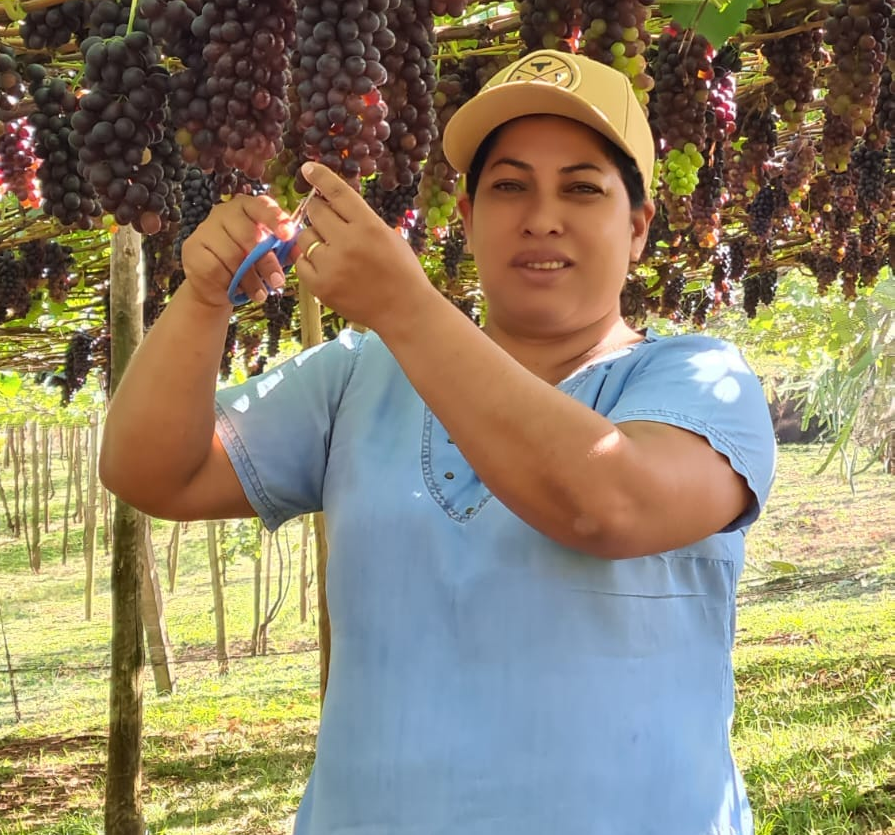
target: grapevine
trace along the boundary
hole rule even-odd
[[[293,121],[291,147],[298,160],[310,159],[322,162],[358,189],[361,177],[374,174],[389,135],[386,105],[378,89],[388,78],[381,60],[380,45],[390,46],[394,37],[388,28],[387,12],[390,0],[331,0],[322,4],[301,3],[299,10],[296,47],[293,56],[293,77],[299,116]],[[306,191],[305,184],[299,183],[299,190]]]
[[[172,137],[165,137],[165,100],[169,88],[167,71],[158,64],[159,55],[147,33],[134,31],[122,38],[116,35],[106,42],[96,36],[88,37],[80,46],[85,62],[85,85],[89,92],[80,101],[80,109],[72,116],[70,144],[77,149],[80,167],[100,197],[103,209],[113,215],[119,224],[132,224],[136,230],[154,235],[176,216],[177,195],[170,180],[165,177],[167,163],[171,168],[169,157],[174,154]]]
[[[525,46],[524,53],[544,48],[567,52],[572,52],[582,24],[582,10],[580,0],[521,0],[518,5],[520,18],[520,36]]]
[[[71,144],[72,120],[80,110],[80,103],[66,78],[48,76],[43,66],[33,64],[28,66],[27,73],[35,109],[28,118],[35,131],[35,155],[41,160],[37,172],[42,198],[41,206],[46,215],[58,218],[64,225],[76,225],[83,229],[91,229],[102,212],[96,190],[82,175],[78,162],[78,152]]]
[[[685,30],[673,24],[660,36],[654,68],[656,83],[650,113],[653,130],[661,139],[661,148],[664,153],[661,176],[664,184],[672,195],[681,196],[692,194],[698,182],[698,172],[704,163],[703,153],[706,139],[706,112],[709,95],[709,84],[714,75],[711,46],[704,36],[694,35],[685,40]]]
[[[191,33],[205,43],[202,55],[207,67],[208,123],[205,128],[216,135],[217,144],[223,148],[223,161],[226,166],[241,170],[250,178],[260,178],[267,162],[282,150],[282,126],[286,119],[286,88],[289,78],[289,64],[295,40],[295,5],[287,0],[262,0],[256,3],[207,0],[202,7],[201,14],[191,22]]]
[[[19,34],[27,49],[37,51],[46,49],[55,50],[69,43],[73,36],[83,37],[85,24],[86,5],[84,0],[66,0],[61,5],[30,11],[26,14],[19,27]]]
[[[32,301],[22,263],[11,250],[0,251],[0,325],[9,320],[24,318],[29,311]]]
[[[39,205],[38,188],[35,179],[35,171],[37,167],[33,143],[33,129],[22,120],[0,124],[0,175],[0,198],[7,193],[14,194],[22,206],[29,208]]]
[[[581,52],[591,58],[619,70],[631,80],[635,95],[646,113],[648,109],[649,96],[654,86],[654,81],[648,70],[646,55],[652,39],[646,27],[650,17],[652,3],[644,0],[620,0],[616,3],[609,0],[583,0],[583,12],[581,22],[583,41]]]
[[[74,394],[84,386],[87,375],[91,369],[93,362],[93,338],[84,331],[78,331],[72,335],[66,350],[63,380],[62,405],[68,405]]]
[[[842,172],[847,168],[851,149],[856,139],[861,138],[873,122],[880,86],[880,73],[886,60],[887,46],[886,41],[892,10],[889,0],[847,0],[831,7],[825,26],[825,42],[832,47],[834,65],[827,79],[827,92],[824,102],[825,120],[823,138],[823,155],[826,166],[833,171]]]
[[[380,90],[388,107],[387,119],[390,129],[384,152],[377,164],[382,187],[387,191],[411,187],[423,161],[429,156],[432,142],[437,135],[433,105],[433,93],[436,85],[435,68],[432,58],[435,37],[432,18],[424,0],[402,0],[387,12],[388,29],[394,36],[394,44],[382,54],[382,61],[387,73],[387,80]]]
[[[770,100],[781,120],[796,130],[804,121],[807,110],[813,101],[816,84],[816,66],[822,59],[823,32],[816,28],[806,31],[799,31],[781,38],[773,38],[763,44],[761,50],[767,61],[767,72],[774,82],[770,95]],[[772,28],[771,32],[793,29],[797,21],[790,18],[781,21]]]

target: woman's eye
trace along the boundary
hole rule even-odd
[[[572,185],[571,190],[577,193],[588,194],[603,194],[603,189],[599,186],[592,183],[576,183]]]
[[[500,191],[515,191],[520,190],[523,188],[522,184],[516,181],[498,181],[494,183],[493,188]]]

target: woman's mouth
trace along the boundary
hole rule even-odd
[[[531,262],[523,264],[522,266],[527,269],[531,269],[541,271],[549,271],[561,269],[569,265],[564,261],[544,261],[542,262]]]
[[[563,253],[557,250],[545,249],[533,249],[520,252],[511,260],[511,267],[525,271],[531,277],[546,279],[555,277],[558,273],[572,266],[572,261]]]

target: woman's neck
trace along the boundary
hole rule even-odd
[[[556,336],[541,337],[515,334],[496,326],[485,326],[484,331],[488,335],[518,362],[538,377],[554,385],[568,377],[576,371],[602,357],[643,340],[643,334],[630,327],[619,317],[610,323],[599,322],[581,330]]]

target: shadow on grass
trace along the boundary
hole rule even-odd
[[[179,735],[145,737],[152,754],[144,760],[143,790],[146,800],[154,790],[169,790],[173,796],[194,801],[197,808],[164,814],[154,828],[224,823],[258,811],[258,797],[274,792],[282,801],[283,811],[272,815],[271,833],[282,831],[282,818],[295,810],[295,786],[306,782],[313,763],[316,738],[314,731],[276,726],[265,736],[252,735],[215,738],[209,743]],[[4,824],[14,825],[17,835],[48,833],[50,827],[71,815],[79,818],[82,812],[96,814],[96,809],[84,809],[78,795],[102,794],[105,775],[106,736],[85,734],[78,736],[52,736],[19,740],[11,739],[0,744],[0,758],[11,764],[0,769],[0,832],[5,832]],[[217,806],[208,789],[218,786],[227,791],[228,799]],[[63,762],[59,758],[80,755],[81,762]],[[266,835],[266,830],[253,824],[254,835]],[[202,745],[201,751],[190,751],[188,745]]]
[[[235,824],[249,813],[257,813],[262,802],[265,811],[272,816],[269,832],[281,832],[283,819],[297,807],[295,787],[306,782],[314,761],[316,734],[310,731],[278,728],[265,739],[254,738],[242,741],[247,747],[239,747],[240,740],[216,743],[212,749],[198,753],[180,753],[174,748],[179,744],[177,739],[155,739],[156,744],[168,748],[172,759],[164,760],[165,753],[144,765],[145,781],[158,791],[170,787],[180,809],[163,813],[155,822],[155,827],[196,829],[201,826],[219,826],[225,823],[231,833],[243,831]],[[215,785],[226,789],[226,800],[218,803],[213,793]],[[269,830],[255,821],[251,825],[252,835],[262,835]],[[277,797],[272,800],[258,801],[269,793]]]
[[[788,708],[782,704],[779,710],[765,708],[751,716],[741,711],[734,727],[734,733],[763,728],[769,725],[786,726],[801,726],[807,728],[820,725],[825,726],[835,724],[841,719],[853,721],[876,713],[876,706],[863,695],[853,695],[836,700],[795,708]],[[805,700],[812,699],[810,693]],[[753,717],[758,721],[752,722]]]
[[[891,671],[892,657],[884,655],[873,657],[858,655],[819,659],[813,656],[804,658],[776,656],[740,664],[736,670],[738,693],[748,695],[750,688],[762,689],[770,682],[790,678],[794,680],[790,686],[804,690],[806,694],[815,695],[827,693],[833,688],[860,688],[866,691],[867,684],[883,686],[891,682]]]
[[[815,831],[818,821],[844,821],[848,828],[835,830],[857,835],[868,833],[890,833],[895,822],[895,781],[887,779],[862,791],[842,778],[841,763],[831,764],[830,774],[824,774],[820,768],[816,769],[815,785],[821,784],[823,788],[790,796],[781,802],[763,804],[762,786],[777,785],[788,773],[805,773],[805,755],[795,756],[749,769],[744,776],[756,813],[756,818],[771,822],[771,829],[762,829],[770,835],[792,835]],[[890,746],[880,743],[858,756],[849,759],[848,763],[857,767],[885,764],[891,756]]]
[[[873,658],[847,656],[834,659],[800,659],[777,657],[751,663],[737,669],[737,707],[734,718],[733,734],[737,735],[775,727],[780,728],[801,726],[810,734],[811,729],[877,719],[883,721],[884,705],[891,696],[891,659],[884,656]],[[774,692],[768,693],[769,683]]]
[[[256,817],[249,825],[235,819],[240,818],[240,813],[257,809],[250,803],[227,801],[218,806],[208,806],[192,811],[178,812],[153,822],[152,826],[148,828],[147,832],[181,829],[190,832],[200,832],[207,828],[218,827],[227,821],[227,832],[231,835],[281,835],[284,831],[284,819],[296,809],[284,810],[280,815],[273,815],[265,822],[259,822]]]
[[[817,600],[853,600],[868,594],[878,594],[895,583],[893,577],[876,566],[857,570],[847,569],[832,571],[802,571],[762,581],[753,581],[740,586],[738,600],[739,604],[778,602],[810,592],[817,596]],[[873,556],[878,560],[878,547],[867,546],[867,557]],[[855,548],[854,553],[860,552],[861,548]]]
[[[17,832],[47,832],[46,827],[72,811],[71,796],[79,791],[90,791],[103,782],[106,739],[103,735],[84,734],[76,736],[49,736],[0,742],[0,758],[12,762],[11,767],[0,770],[0,823],[15,822]],[[92,759],[85,762],[64,762],[61,758],[86,754]]]

